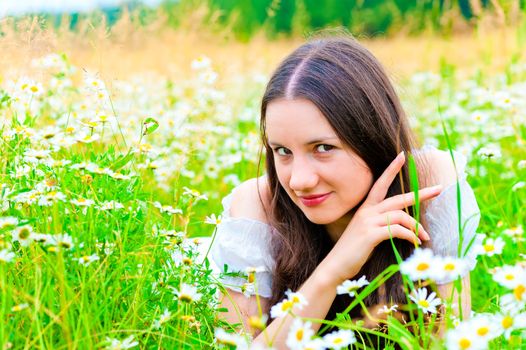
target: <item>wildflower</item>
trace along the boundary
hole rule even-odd
[[[427,248],[422,249],[417,247],[409,258],[404,261],[400,264],[400,271],[404,274],[408,275],[412,280],[427,279],[431,275],[434,264],[434,256],[432,250]]]
[[[389,314],[397,311],[398,307],[398,305],[396,304],[394,304],[389,307],[386,306],[388,305],[383,305],[383,307],[378,310],[378,314]]]
[[[314,332],[311,327],[312,327],[312,322],[303,322],[300,318],[295,318],[290,328],[286,341],[286,345],[291,349],[304,349],[306,342],[310,340],[314,336]]]
[[[129,175],[125,175],[119,172],[114,172],[110,174],[108,174],[108,175],[113,178],[119,180],[127,180],[131,179],[131,176]]]
[[[1,229],[5,229],[14,228],[18,223],[18,219],[15,217],[0,217],[0,231]]]
[[[72,237],[68,234],[67,233],[63,234],[60,234],[52,235],[49,239],[47,243],[58,248],[62,248],[67,250],[72,249],[74,245]]]
[[[172,293],[175,295],[174,300],[177,299],[184,302],[189,303],[195,302],[199,301],[202,295],[201,294],[197,292],[197,287],[183,283],[182,283],[180,288],[179,290],[175,288],[170,286],[171,290],[172,288]]]
[[[194,59],[191,63],[191,68],[195,70],[199,70],[203,69],[208,68],[211,66],[211,59],[205,56],[201,56],[196,59]]]
[[[430,293],[429,296],[427,294],[428,292],[426,288],[420,288],[412,293],[409,297],[412,301],[416,303],[418,307],[425,313],[437,313],[436,307],[441,304],[441,299],[437,297],[435,292]]]
[[[442,257],[435,257],[435,267],[433,271],[431,278],[437,282],[442,282],[454,280],[460,276],[462,276],[469,271],[469,266],[466,260],[452,257],[448,256]]]
[[[513,185],[511,190],[515,192],[520,189],[526,187],[526,182],[524,181],[520,181],[518,182]]]
[[[341,285],[337,286],[337,294],[339,295],[343,294],[347,294],[351,297],[354,297],[358,289],[359,289],[370,283],[367,280],[365,275],[358,280],[348,280],[344,281]]]
[[[228,333],[224,330],[221,328],[216,328],[214,332],[215,339],[218,344],[225,345],[229,347],[234,347],[238,348],[242,346],[245,342],[244,338],[241,336],[237,334],[232,333]]]
[[[94,203],[94,201],[89,199],[87,199],[80,197],[81,198],[71,200],[70,203],[75,204],[73,205],[84,207],[89,207],[93,205]]]
[[[119,202],[112,200],[111,201],[107,201],[102,203],[103,204],[98,207],[101,210],[112,210],[123,209],[124,207],[124,205]]]
[[[26,225],[15,228],[12,233],[12,239],[13,241],[17,241],[19,242],[21,246],[26,247],[30,245],[33,241],[33,228],[29,225]]]
[[[500,237],[496,237],[498,238],[487,238],[485,239],[483,244],[477,247],[477,252],[478,254],[490,256],[497,255],[501,254],[504,246],[505,244],[504,240]]]
[[[4,249],[0,250],[0,262],[9,262],[13,260],[15,256],[15,254],[7,249]]]
[[[523,227],[519,225],[520,226],[517,226],[510,228],[504,230],[503,233],[504,234],[511,237],[515,239],[521,239],[524,233]]]
[[[88,266],[95,261],[100,260],[100,258],[97,254],[93,254],[91,255],[85,255],[81,257],[76,259],[80,265],[87,266]]]
[[[502,296],[500,300],[501,310],[512,312],[515,310],[523,309],[526,304],[526,282],[521,281],[513,289],[512,293],[506,294]]]
[[[507,312],[503,314],[497,316],[498,323],[506,339],[510,338],[512,332],[517,329],[526,328],[526,313],[518,313],[516,309],[512,312]]]
[[[291,312],[295,306],[301,310],[303,306],[308,304],[308,303],[305,297],[299,293],[288,290],[286,293],[287,298],[275,305],[271,309],[270,314],[272,318],[284,317]]]
[[[257,315],[251,316],[248,319],[248,325],[254,329],[262,330],[266,328],[266,324],[268,319],[268,315],[264,313],[261,317]]]
[[[66,197],[62,192],[55,191],[53,191],[39,197],[38,201],[38,205],[41,206],[50,206],[55,203],[59,201],[63,201],[67,198]]]
[[[206,217],[205,219],[205,223],[208,224],[215,225],[220,225],[222,218],[220,214],[217,218],[215,214],[211,214],[211,215]]]
[[[111,350],[120,350],[129,349],[134,347],[138,345],[138,342],[134,340],[134,336],[132,335],[127,338],[121,341],[117,339],[106,337],[106,342],[110,344],[104,349]]]
[[[167,212],[171,214],[182,214],[183,212],[182,210],[177,208],[173,208],[172,206],[167,205],[163,205],[160,203],[156,201],[155,203],[154,201],[154,207],[158,208],[158,209],[162,212],[160,213]]]
[[[38,150],[30,149],[24,152],[24,161],[28,162],[29,163],[40,163],[41,161],[46,159],[50,157],[51,150]]]
[[[448,331],[446,338],[446,348],[449,350],[481,350],[487,348],[487,341],[483,338],[476,335],[476,334],[468,323],[462,323],[454,329]]]
[[[186,195],[192,197],[196,199],[196,201],[201,200],[208,200],[208,197],[205,195],[199,194],[201,193],[196,190],[193,190],[187,187],[183,187],[184,193],[183,191],[183,195]]]
[[[325,344],[328,348],[339,349],[345,348],[352,344],[356,342],[356,339],[353,331],[349,330],[338,330],[328,334],[323,337]]]
[[[154,329],[159,329],[165,323],[170,320],[171,316],[171,312],[166,309],[165,309],[163,313],[160,315],[159,319],[155,320],[152,326],[153,326]]]
[[[512,265],[504,265],[504,266],[497,268],[493,276],[494,281],[505,287],[510,289],[514,289],[520,282],[526,281],[526,269],[518,265],[510,266]]]
[[[480,156],[488,159],[499,158],[501,157],[501,153],[500,149],[496,146],[490,146],[492,145],[489,146],[480,148],[477,154]]]
[[[29,306],[29,304],[25,303],[20,304],[16,305],[11,308],[11,312],[19,312],[23,310],[28,308]]]

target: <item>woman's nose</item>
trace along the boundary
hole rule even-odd
[[[315,168],[309,164],[308,160],[296,160],[293,164],[291,170],[289,182],[289,186],[292,190],[297,191],[305,191],[309,190],[313,188],[317,185],[318,179],[318,175]]]

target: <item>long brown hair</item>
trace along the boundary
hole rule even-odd
[[[270,306],[282,300],[287,289],[296,290],[303,284],[334,245],[323,226],[311,223],[289,197],[278,181],[273,155],[266,136],[265,117],[268,104],[277,99],[306,99],[314,103],[327,119],[339,138],[364,160],[370,169],[375,182],[401,150],[405,150],[407,155],[416,145],[398,97],[382,66],[372,54],[355,40],[346,36],[313,39],[299,47],[282,62],[273,74],[266,88],[261,104],[261,133],[266,154],[266,168],[271,199],[268,213],[270,223],[275,229],[272,238],[272,252],[275,262]],[[397,262],[390,242],[384,241],[376,247],[370,257],[356,277],[363,275],[370,281],[390,265]],[[401,276],[397,274],[387,281],[381,289],[374,292],[366,298],[365,304],[370,306],[391,301],[395,303],[406,303]],[[387,197],[409,191],[409,176],[406,164],[389,189]],[[325,319],[332,319],[347,306],[349,300],[338,295]],[[395,239],[395,246],[403,258],[408,257],[415,247],[408,241]],[[349,247],[349,253],[361,247]],[[408,210],[413,216],[412,208]]]

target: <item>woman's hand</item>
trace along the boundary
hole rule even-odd
[[[429,240],[430,236],[419,222],[403,210],[415,204],[415,192],[397,195],[389,198],[385,198],[390,186],[404,164],[405,160],[403,151],[393,161],[373,185],[366,199],[356,212],[334,247],[323,262],[334,279],[333,283],[340,284],[345,280],[354,277],[365,263],[376,246],[383,241],[393,237],[407,240],[415,244],[422,244],[420,239]],[[435,197],[441,192],[442,186],[435,186],[419,190],[419,201],[424,201]],[[415,234],[418,226],[418,238]]]

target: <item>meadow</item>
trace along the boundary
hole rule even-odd
[[[221,320],[216,293],[224,288],[207,258],[206,237],[212,237],[221,219],[221,199],[242,181],[258,175],[260,144],[258,127],[260,97],[272,68],[303,39],[268,41],[260,37],[243,44],[186,29],[176,33],[152,28],[135,31],[123,25],[110,33],[100,28],[86,29],[87,36],[34,29],[30,20],[25,31],[3,33],[0,81],[0,349],[142,349],[249,348],[248,334]],[[423,144],[455,150],[467,158],[468,181],[474,189],[481,212],[477,265],[471,273],[472,318],[461,320],[450,311],[453,300],[434,300],[418,297],[399,308],[414,311],[415,318],[401,323],[392,307],[375,316],[387,331],[366,328],[363,321],[341,316],[333,321],[352,348],[363,349],[361,338],[383,336],[392,349],[526,349],[526,210],[526,62],[522,52],[521,31],[509,29],[443,39],[430,37],[363,40],[391,72],[413,126]],[[342,348],[330,337],[311,341],[311,348]],[[377,285],[381,278],[356,291],[355,306]],[[421,275],[408,291],[430,283],[433,277]],[[430,306],[436,302],[445,305],[442,322]],[[430,331],[441,322],[447,327],[442,338]],[[306,340],[295,339],[292,348],[308,348]],[[260,328],[263,315],[254,315],[252,325]],[[457,258],[454,266],[463,266],[462,256]],[[436,256],[421,260],[432,265]],[[248,284],[253,272],[245,271]],[[386,274],[399,271],[396,264]]]

